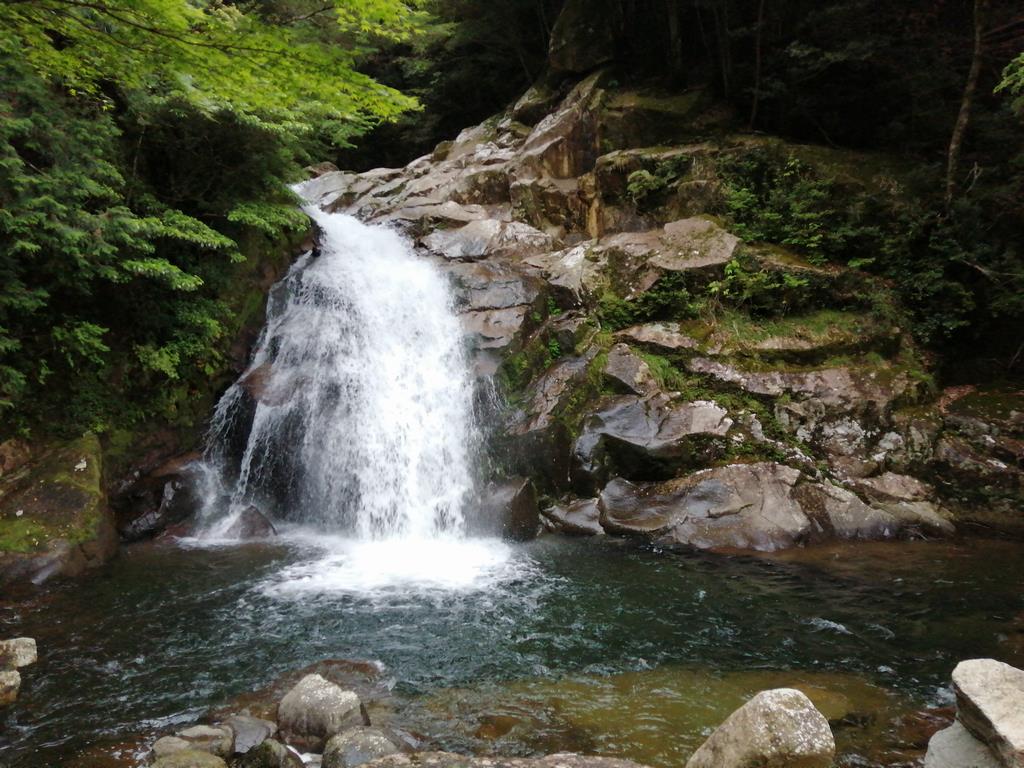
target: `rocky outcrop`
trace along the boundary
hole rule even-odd
[[[1024,768],[1024,671],[992,659],[975,659],[959,663],[952,674],[953,686],[957,700],[957,719],[972,735],[990,748],[1002,764],[1008,768]]]
[[[18,469],[0,479],[0,585],[17,581],[40,583],[54,576],[75,576],[106,563],[117,551],[117,535],[104,488],[102,473],[102,455],[98,439],[90,434],[77,440],[43,449]]]
[[[694,754],[686,764],[686,768],[753,768],[757,766],[791,766],[795,768],[829,768],[835,756],[835,742],[827,721],[803,693],[794,689],[781,688],[761,692],[729,717]]]
[[[934,400],[923,357],[902,326],[902,313],[888,284],[837,264],[813,264],[781,247],[744,242],[725,219],[723,168],[753,150],[790,152],[829,169],[856,166],[856,158],[746,135],[729,135],[698,88],[682,94],[620,85],[601,67],[614,34],[614,14],[595,14],[590,4],[568,3],[553,37],[550,74],[510,108],[404,167],[357,174],[328,171],[309,188],[325,207],[399,227],[450,275],[478,377],[498,383],[506,406],[491,434],[496,466],[509,475],[531,478],[539,493],[562,500],[544,512],[545,527],[554,531],[649,536],[688,547],[770,549],[847,538],[944,535],[978,496],[956,498],[962,485],[985,489],[982,495],[1006,511],[1024,495],[1020,409],[1003,408],[997,416]],[[871,186],[862,174],[849,173],[850,184]],[[576,13],[591,21],[563,26]]]
[[[354,692],[344,690],[317,674],[311,674],[303,678],[282,699],[278,708],[278,724],[282,735],[289,744],[317,751],[321,750],[330,738],[353,726],[365,724],[359,697]]]
[[[666,544],[674,544],[701,549],[743,549],[770,551],[831,538],[887,538],[922,530],[935,531],[930,517],[900,518],[866,504],[854,494],[831,484],[808,481],[798,469],[775,463],[736,464],[702,471],[660,483],[635,483],[619,478],[610,481],[600,495],[601,525],[607,532],[648,537]]]

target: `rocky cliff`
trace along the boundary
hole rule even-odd
[[[862,193],[893,188],[898,173],[881,159],[730,132],[730,120],[698,90],[676,93],[620,85],[602,68],[580,76],[563,65],[573,41],[557,38],[553,73],[512,107],[405,167],[354,174],[328,170],[311,185],[322,207],[401,229],[451,277],[483,390],[496,383],[504,405],[490,413],[495,478],[528,476],[540,492],[546,527],[570,533],[633,535],[697,548],[770,550],[829,539],[945,535],[959,520],[1019,529],[1024,401],[1019,393],[936,389],[924,355],[911,340],[899,302],[884,281],[848,267],[809,261],[777,244],[747,242],[732,231],[725,213],[722,168],[766,147],[799,159]]]

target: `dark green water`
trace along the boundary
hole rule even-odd
[[[660,765],[676,765],[745,692],[794,680],[842,695],[862,710],[883,699],[893,711],[949,702],[945,686],[957,660],[989,655],[1018,665],[1024,661],[1024,546],[994,541],[846,546],[767,559],[658,553],[619,542],[576,541],[548,538],[511,550],[511,558],[474,584],[448,589],[370,583],[345,591],[346,570],[321,581],[345,556],[319,561],[303,543],[269,548],[181,549],[146,545],[129,549],[106,570],[78,584],[6,596],[0,611],[0,636],[31,635],[40,643],[40,663],[25,670],[20,702],[0,715],[0,764],[20,768],[55,765],[91,742],[151,733],[193,720],[210,707],[266,683],[282,673],[324,658],[380,659],[396,682],[399,717],[447,748],[519,752],[572,748],[632,756]],[[874,731],[841,741],[847,765],[872,765],[871,758],[852,754],[880,736]]]

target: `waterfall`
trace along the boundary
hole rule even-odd
[[[308,206],[305,210],[319,228],[318,249],[301,257],[271,293],[265,326],[248,369],[220,400],[212,421],[206,457],[207,474],[224,494],[210,493],[204,516],[209,536],[222,536],[245,509],[254,504],[272,519],[360,539],[422,539],[463,533],[463,508],[472,488],[471,456],[476,437],[472,411],[472,382],[448,282],[430,262],[415,255],[409,243],[394,231]]]

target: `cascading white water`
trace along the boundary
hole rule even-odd
[[[218,403],[211,430],[207,461],[230,499],[210,502],[206,511],[208,536],[223,536],[244,509],[253,504],[279,519],[359,539],[422,539],[463,532],[463,507],[472,488],[471,456],[474,440],[472,384],[448,284],[434,266],[417,256],[396,232],[311,206],[305,210],[320,228],[319,251],[302,257],[272,293],[265,327],[249,369]]]

